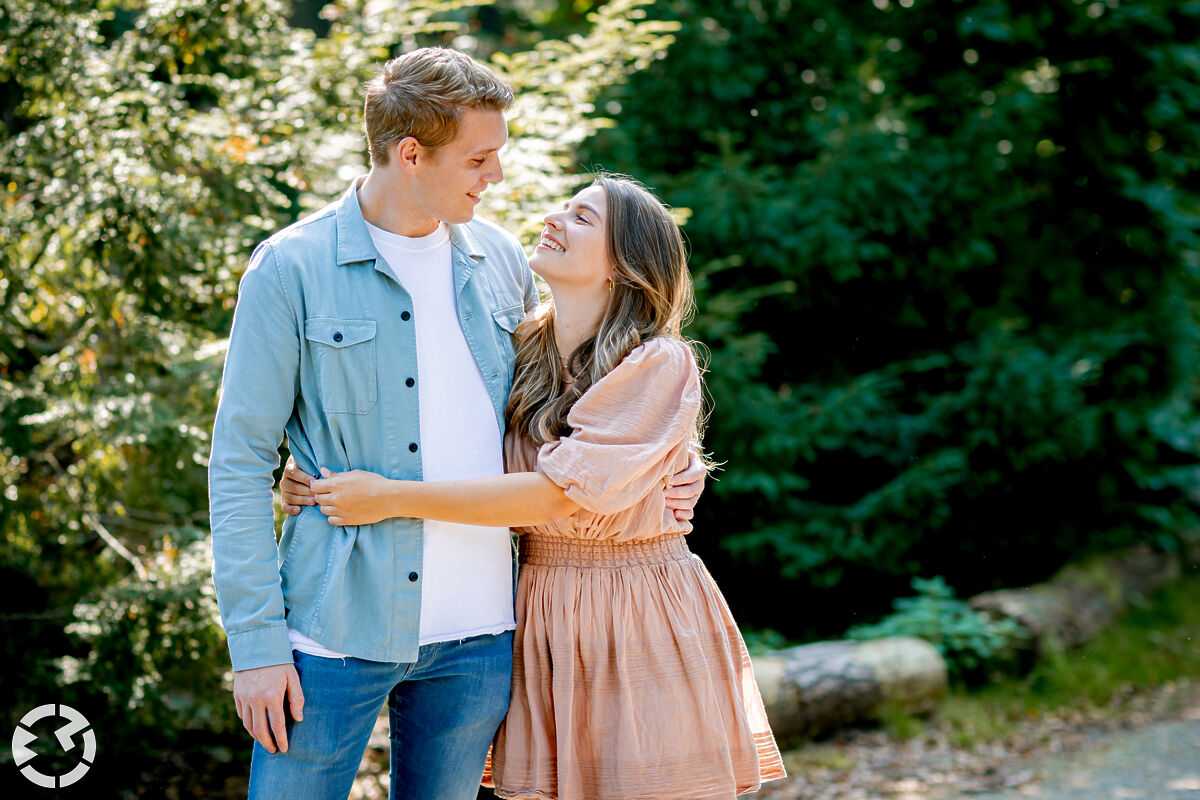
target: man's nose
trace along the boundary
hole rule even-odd
[[[486,182],[493,183],[500,183],[503,179],[503,169],[498,156],[484,178]]]

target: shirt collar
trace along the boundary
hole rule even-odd
[[[357,190],[365,175],[354,178],[336,205],[337,245],[337,262],[339,266],[375,261],[378,257],[357,197]],[[452,247],[478,262],[485,258],[485,252],[475,235],[464,224],[448,224]]]
[[[475,236],[465,224],[448,224],[452,247],[478,261],[485,258],[485,253]]]
[[[336,205],[337,252],[337,264],[341,266],[366,262],[374,262],[378,256],[361,211],[357,195],[357,189],[364,176],[358,176],[352,180],[349,187]]]

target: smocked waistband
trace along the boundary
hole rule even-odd
[[[527,534],[519,537],[520,564],[539,566],[561,566],[611,568],[627,566],[644,566],[692,559],[684,534],[670,534],[650,539],[619,543],[573,539]]]

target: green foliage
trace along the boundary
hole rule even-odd
[[[850,639],[863,640],[900,636],[917,637],[932,644],[945,659],[952,679],[960,682],[987,677],[995,669],[1006,665],[1013,656],[1015,646],[1029,635],[1012,619],[995,620],[970,608],[964,601],[955,599],[953,591],[939,575],[931,579],[914,578],[911,584],[918,596],[895,599],[893,603],[894,613],[876,624],[855,626],[846,633]]]
[[[83,658],[63,657],[59,663],[66,683],[83,682],[106,695],[108,711],[119,724],[113,727],[161,731],[171,738],[186,729],[218,733],[234,730],[237,720],[230,715],[229,666],[223,633],[214,623],[218,613],[211,575],[211,553],[203,531],[194,531],[192,543],[179,547],[166,536],[144,576],[129,575],[76,606],[68,632],[78,637],[86,649]]]
[[[878,711],[878,722],[890,737],[903,741],[911,740],[925,733],[926,729],[925,719],[907,708],[900,702],[893,701],[884,703]]]
[[[1095,719],[1121,710],[1125,700],[1135,697],[1140,689],[1156,689],[1177,681],[1188,682],[1200,673],[1200,584],[1200,573],[1193,569],[1181,579],[1127,612],[1092,640],[1077,648],[1055,652],[1022,677],[996,681],[978,689],[955,688],[938,709],[937,717],[956,744],[967,746],[1002,738],[1024,719],[1043,715],[1084,713]]]
[[[512,54],[496,53],[493,61],[499,73],[513,86],[516,96],[510,122],[511,138],[504,152],[505,180],[501,187],[484,195],[484,214],[500,222],[524,241],[535,241],[547,211],[558,206],[577,186],[580,178],[571,171],[579,143],[612,121],[595,113],[594,100],[598,93],[616,84],[628,74],[663,56],[672,41],[671,32],[678,29],[678,23],[645,20],[647,0],[610,0],[588,16],[590,27],[586,33],[541,42],[533,49]]]
[[[320,98],[289,76],[304,73],[309,37],[266,23],[283,10],[274,0],[227,4],[181,1],[143,5],[9,2],[0,35],[5,123],[0,140],[0,183],[5,211],[0,230],[0,478],[6,487],[0,518],[3,562],[40,589],[40,606],[3,608],[3,613],[41,613],[70,622],[78,602],[132,579],[150,591],[154,561],[168,540],[190,541],[207,522],[205,467],[220,364],[214,344],[227,327],[246,251],[271,230],[295,216],[306,179],[294,166],[311,146],[295,134],[295,119]],[[116,649],[127,628],[102,627],[91,637],[46,637],[44,629],[18,624],[18,638],[10,646],[44,660]],[[151,713],[136,685],[148,660],[139,657],[124,666],[97,663],[100,690]],[[212,659],[180,661],[182,685],[207,686]],[[146,616],[121,623],[141,629],[142,640],[164,635]],[[298,89],[294,104],[280,97],[291,80]],[[206,605],[198,623],[218,634]],[[161,642],[145,641],[146,653],[160,653]],[[46,696],[47,688],[31,684],[26,694]],[[30,647],[33,630],[46,651]],[[139,712],[122,717],[136,725]]]
[[[743,619],[796,634],[810,625],[835,633],[859,610],[882,606],[915,571],[945,575],[964,592],[1041,580],[1079,552],[1161,539],[1197,522],[1196,482],[1200,463],[1198,277],[1200,273],[1200,4],[1144,0],[1111,6],[1062,0],[1032,5],[984,0],[928,4],[674,0],[659,5],[665,18],[685,21],[669,54],[609,94],[618,122],[585,145],[585,161],[636,174],[692,214],[687,227],[700,311],[690,332],[710,347],[713,409],[708,446],[726,467],[698,512],[697,530],[717,534],[733,565],[712,547],[704,553]],[[830,613],[798,618],[788,610],[819,598]],[[771,591],[766,585],[781,572],[788,585]]]
[[[1102,705],[1128,687],[1153,687],[1200,674],[1200,639],[1195,632],[1200,629],[1200,573],[1193,569],[1183,580],[1167,587],[1131,610],[1081,648],[1056,651],[1021,681],[1024,689],[1042,709],[1056,702],[1066,704],[1065,697],[1081,698],[1090,704]]]
[[[786,648],[795,644],[782,634],[773,629],[742,628],[741,634],[748,651],[752,656]]]

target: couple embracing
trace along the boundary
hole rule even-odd
[[[425,48],[390,61],[366,87],[365,120],[371,166],[336,202],[259,244],[241,282],[213,436],[210,481],[215,586],[233,663],[235,709],[254,740],[249,794],[256,798],[346,798],[381,706],[389,705],[392,798],[470,800],[483,777],[501,797],[584,800],[732,798],[784,773],[742,641],[720,592],[684,541],[706,469],[700,454],[701,382],[693,351],[680,329],[693,298],[681,234],[661,202],[631,178],[604,175],[546,216],[541,238],[528,262],[514,236],[473,215],[480,193],[503,178],[499,159],[512,93],[491,71],[452,49]],[[278,545],[273,531],[272,476],[285,433],[292,457],[282,486],[288,515]],[[553,296],[540,304],[531,269],[544,278]]]

